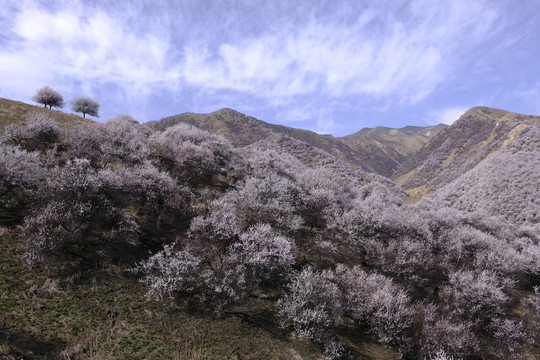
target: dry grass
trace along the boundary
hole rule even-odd
[[[120,269],[112,266],[98,270],[77,271],[72,267],[59,265],[38,269],[29,269],[19,260],[22,253],[16,231],[1,227],[0,232],[0,359],[170,359],[270,359],[283,360],[292,358],[291,354],[297,354],[297,359],[321,359],[317,348],[308,342],[291,338],[267,319],[259,317],[246,321],[234,316],[217,317],[210,315],[198,315],[172,305],[144,300],[144,287]],[[256,304],[259,308],[268,304]]]
[[[92,120],[83,118],[73,114],[69,114],[58,110],[46,109],[40,106],[31,105],[26,103],[2,98],[0,98],[0,131],[2,131],[5,126],[12,123],[23,123],[28,113],[33,111],[42,112],[57,120],[61,127],[69,125],[78,122],[91,122]]]

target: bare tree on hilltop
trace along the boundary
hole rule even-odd
[[[98,114],[100,106],[98,102],[88,97],[79,97],[71,101],[72,109],[74,111],[83,113],[83,118],[87,114],[96,117],[100,115]]]
[[[45,87],[38,89],[36,93],[31,99],[36,102],[44,105],[44,107],[50,106],[49,108],[55,107],[62,108],[64,104],[64,100],[61,94],[49,87],[50,86],[45,86]]]

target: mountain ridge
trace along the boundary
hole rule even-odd
[[[187,123],[212,133],[224,136],[235,146],[243,147],[252,144],[273,134],[282,134],[303,141],[324,151],[361,169],[389,177],[401,164],[405,157],[419,148],[433,136],[446,126],[442,124],[426,127],[421,130],[413,131],[380,127],[373,131],[368,132],[378,134],[378,139],[366,137],[362,131],[343,137],[336,137],[327,134],[321,135],[309,130],[300,129],[269,123],[228,108],[224,108],[208,114],[184,113],[167,117],[157,121],[150,121],[145,124],[154,130],[161,131],[180,122]],[[409,143],[396,146],[396,142],[389,141],[391,132],[397,132],[399,137],[409,139]],[[388,135],[380,134],[387,131]]]
[[[417,152],[412,156],[408,157],[391,178],[406,190],[416,199],[450,183],[469,170],[473,168],[493,153],[506,146],[520,134],[524,129],[533,124],[540,122],[540,116],[521,114],[499,109],[482,106],[477,106],[468,110],[453,124],[436,135]]]
[[[212,113],[200,114],[190,112],[169,116],[156,121],[144,122],[145,125],[155,131],[161,131],[180,122],[186,123],[225,137],[236,147],[242,147],[250,145],[276,134],[285,135],[297,140],[303,141],[363,171],[370,172],[389,177],[398,169],[408,156],[415,152],[446,126],[442,124],[424,127],[418,126],[408,126],[397,129],[387,127],[365,128],[347,136],[335,137],[330,134],[318,134],[312,131],[269,123],[241,113],[229,108],[223,108]],[[83,121],[92,122],[92,119],[83,119],[79,116],[58,110],[45,109],[39,106],[13,100],[0,98],[0,129],[11,123],[18,123],[32,111],[43,112],[57,119],[61,126],[67,126],[74,122]]]

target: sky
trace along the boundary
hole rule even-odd
[[[322,0],[268,1],[248,0],[228,1],[184,0],[170,1],[60,0],[46,1],[0,0],[0,97],[31,103],[36,90],[47,85],[61,93],[66,101],[64,111],[71,112],[69,101],[77,97],[91,97],[101,104],[99,122],[120,114],[130,114],[142,123],[185,112],[208,113],[227,107],[268,122],[342,136],[353,133],[365,127],[385,126],[398,128],[409,125],[427,126],[442,122],[450,124],[471,106],[489,106],[527,114],[540,115],[540,0],[454,0],[443,1],[421,0]]]

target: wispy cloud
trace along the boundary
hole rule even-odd
[[[334,133],[342,129],[341,124],[334,118],[333,111],[333,104],[325,102],[320,102],[315,101],[311,102],[307,102],[297,105],[293,105],[285,106],[283,110],[277,113],[276,118],[279,122],[284,123],[289,126],[299,126],[312,131],[322,134]],[[299,122],[306,122],[311,125],[301,124],[300,126]]]
[[[397,0],[389,2],[331,1],[244,1],[143,0],[130,4],[117,0],[97,0],[90,2],[79,0],[9,0],[0,11],[0,95],[28,101],[37,87],[48,85],[70,96],[99,95],[111,103],[103,107],[125,112],[135,108],[137,113],[150,118],[173,113],[179,108],[194,111],[223,106],[239,106],[238,110],[269,115],[265,120],[286,122],[303,121],[312,129],[334,131],[348,121],[360,127],[355,112],[380,119],[383,115],[429,104],[430,109],[415,110],[419,115],[446,104],[435,104],[442,96],[433,96],[440,88],[453,91],[477,91],[481,82],[502,84],[508,77],[495,60],[501,54],[515,54],[507,49],[536,41],[537,26],[529,22],[526,34],[516,24],[523,23],[510,15],[504,1],[466,0],[435,2],[428,0]],[[535,55],[534,46],[528,46],[529,51],[519,55],[526,59]],[[462,95],[450,103],[458,104],[467,103]],[[348,120],[340,118],[345,112]]]
[[[201,43],[186,48],[184,53],[183,76],[187,82],[208,88],[230,89],[269,98],[286,97],[322,92],[334,97],[346,95],[368,95],[376,97],[393,96],[401,103],[415,103],[425,98],[458,64],[461,53],[493,33],[498,13],[487,3],[478,2],[472,6],[459,2],[443,3],[435,7],[430,1],[415,1],[404,13],[388,12],[388,8],[373,8],[363,11],[353,24],[313,20],[303,27],[285,26],[280,30],[249,38],[233,43],[223,43],[215,51]]]
[[[110,83],[127,92],[135,92],[146,94],[157,86],[171,84],[179,75],[177,67],[167,64],[167,56],[170,46],[169,39],[150,34],[136,34],[130,31],[128,26],[100,9],[90,13],[80,5],[75,4],[55,12],[26,1],[16,13],[11,30],[14,36],[11,49],[0,52],[0,66],[5,69],[9,69],[13,78],[29,78],[36,83],[64,83],[63,87],[72,81],[92,84],[95,88]]]
[[[532,104],[529,112],[536,114],[540,114],[540,81],[536,81],[528,84],[521,84],[513,91],[505,95],[507,95],[511,100],[510,101],[514,103],[519,102],[523,102],[522,106],[526,104]],[[516,109],[510,109],[517,112],[527,112],[516,108]]]
[[[372,7],[362,10],[353,22],[343,23],[314,18],[302,26],[294,26],[295,18],[285,18],[284,22],[255,37],[247,36],[237,41],[210,44],[206,41],[180,45],[183,52],[176,65],[167,60],[172,52],[178,52],[170,38],[162,32],[158,35],[147,32],[134,33],[124,19],[114,17],[99,9],[88,14],[88,9],[77,3],[54,13],[28,2],[17,14],[12,29],[18,38],[18,51],[0,54],[4,64],[21,63],[20,70],[30,67],[28,61],[35,64],[36,73],[49,74],[44,80],[58,73],[64,76],[78,77],[81,81],[114,82],[125,88],[145,92],[154,85],[177,87],[180,79],[186,83],[206,88],[233,90],[267,98],[286,97],[322,92],[334,97],[349,95],[396,96],[399,102],[414,103],[423,99],[441,82],[452,68],[459,53],[454,53],[472,42],[480,41],[492,31],[497,15],[487,3],[478,2],[472,6],[458,6],[462,1],[435,7],[432,2],[415,1],[405,10]]]

